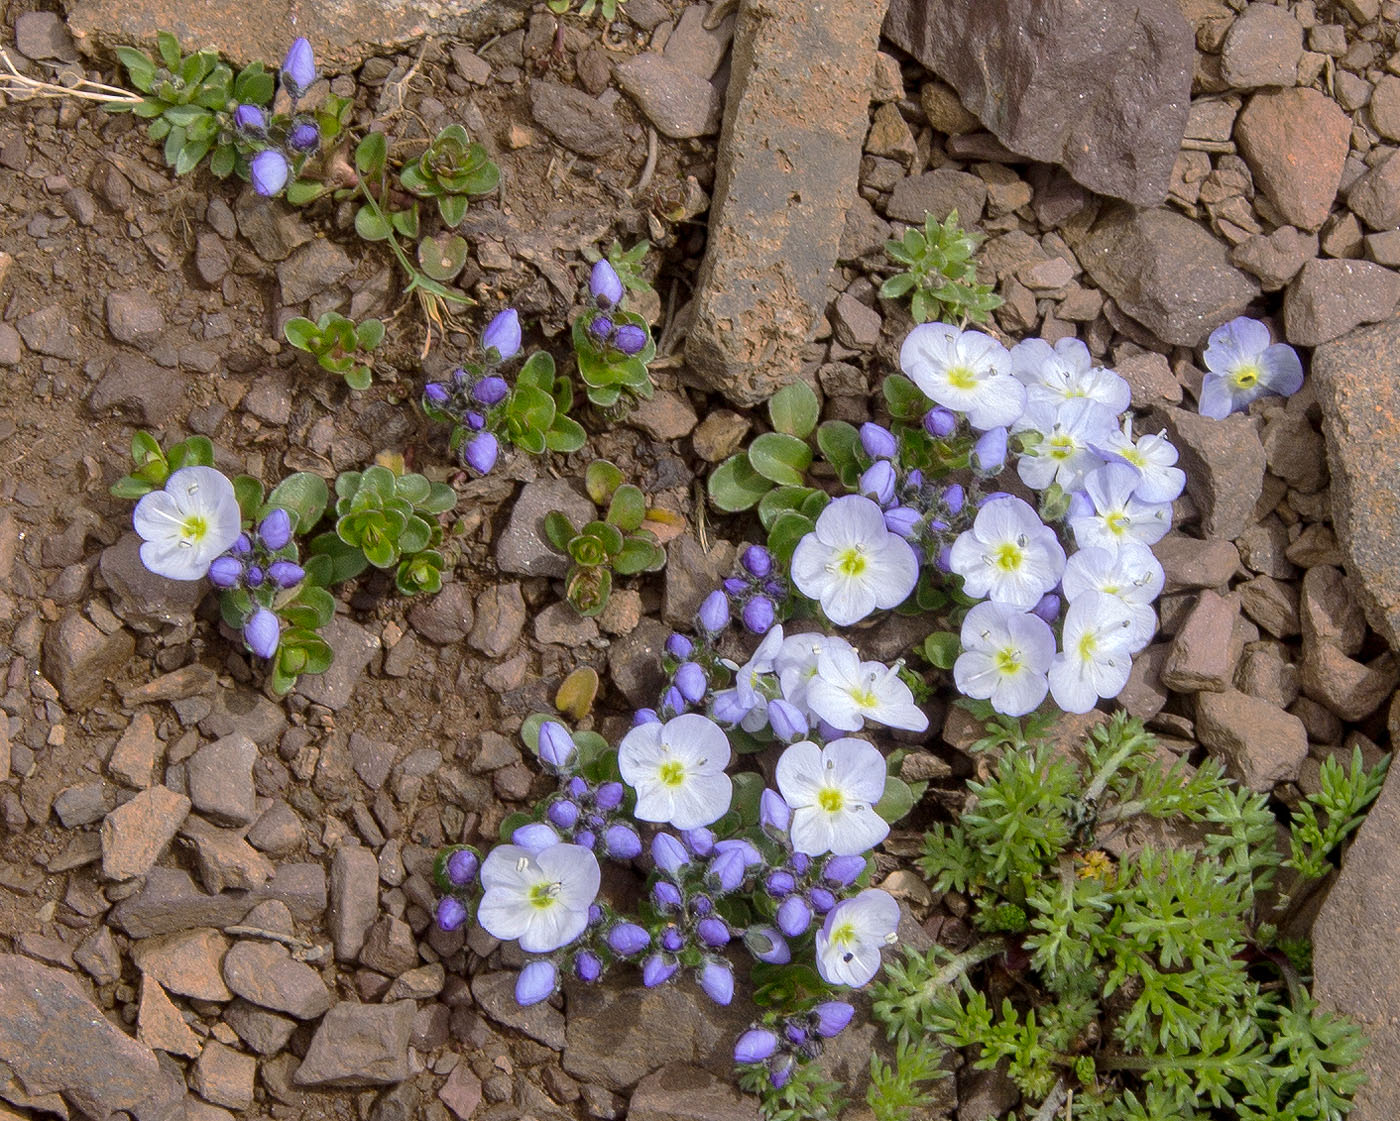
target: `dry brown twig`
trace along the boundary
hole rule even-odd
[[[19,72],[4,49],[0,47],[0,60],[6,72],[0,74],[0,90],[22,101],[38,97],[54,98],[61,97],[108,103],[114,102],[136,104],[145,100],[141,95],[120,87],[112,86],[81,77],[72,87],[29,77]]]

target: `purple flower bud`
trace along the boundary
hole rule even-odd
[[[644,928],[637,924],[628,922],[621,922],[616,924],[607,932],[606,941],[612,951],[621,956],[632,956],[645,950],[651,943],[651,936]]]
[[[494,317],[483,332],[481,340],[482,349],[488,353],[494,348],[497,352],[499,361],[504,361],[513,357],[520,350],[522,339],[522,331],[517,311],[512,308],[505,308]]]
[[[454,387],[461,388],[469,384],[472,378],[463,367],[457,367],[450,374]]]
[[[675,960],[664,957],[659,953],[651,955],[643,964],[642,971],[643,984],[650,989],[670,980],[678,970],[678,964]]]
[[[604,915],[603,911],[600,905],[595,902],[589,905],[587,916],[587,922],[590,927],[597,925],[603,921]]]
[[[682,905],[683,899],[679,889],[674,883],[666,880],[659,880],[653,884],[651,893],[654,902],[660,909],[679,909]]]
[[[436,922],[442,931],[449,932],[457,930],[467,921],[468,913],[467,909],[461,901],[451,896],[446,896],[439,901],[436,908]]]
[[[957,428],[957,416],[949,410],[941,406],[934,406],[923,416],[923,425],[928,435],[937,438],[945,438],[953,435]]]
[[[485,427],[485,417],[480,413],[473,410],[469,410],[463,414],[462,420],[465,427],[474,432],[479,432]]]
[[[658,833],[653,839],[651,851],[656,866],[668,874],[674,875],[689,862],[690,856],[684,845],[675,837],[667,833]]]
[[[720,948],[728,944],[731,938],[728,926],[722,919],[713,916],[701,919],[697,924],[696,931],[699,938],[705,945],[711,948]]]
[[[582,981],[586,983],[596,982],[601,977],[603,970],[603,964],[600,958],[591,951],[585,950],[576,955],[574,966],[575,975]]]
[[[265,579],[265,573],[262,567],[257,565],[249,565],[244,574],[244,581],[251,588],[257,588],[261,587]]]
[[[822,886],[812,886],[807,893],[807,898],[813,909],[818,915],[823,915],[835,907],[837,901],[832,892]]]
[[[808,1041],[810,1034],[805,1026],[794,1019],[788,1019],[784,1025],[784,1036],[792,1044],[800,1046]]]
[[[292,526],[290,516],[286,510],[279,507],[273,509],[263,518],[258,527],[258,536],[266,548],[272,551],[280,550],[288,544],[292,535]]]
[[[752,598],[744,606],[741,613],[742,621],[746,629],[752,634],[765,634],[770,630],[776,619],[776,612],[773,602],[766,596],[759,595]]]
[[[511,842],[533,854],[560,842],[560,836],[547,824],[536,822],[521,826],[512,832]]]
[[[320,134],[319,129],[315,123],[310,121],[302,121],[297,123],[292,127],[287,136],[287,145],[294,151],[304,153],[314,151],[320,143]]]
[[[621,804],[625,790],[620,782],[613,781],[600,784],[595,793],[595,805],[605,812],[617,809]]]
[[[764,881],[765,890],[775,899],[784,899],[796,890],[796,878],[788,871],[781,869],[770,872]]]
[[[856,855],[842,855],[829,858],[822,871],[822,878],[829,884],[839,887],[850,886],[864,871],[867,865],[864,857]]]
[[[429,402],[434,405],[440,406],[446,403],[450,398],[450,392],[447,386],[442,383],[433,382],[425,385],[423,396]]]
[[[776,920],[780,930],[789,937],[799,937],[809,928],[813,915],[812,909],[802,895],[790,894],[783,901],[778,909]]]
[[[230,555],[225,554],[215,558],[209,566],[208,577],[213,585],[220,588],[227,588],[234,587],[242,577],[244,571],[242,562]]]
[[[674,633],[669,636],[665,646],[666,651],[673,656],[682,660],[688,659],[693,651],[694,645],[690,638],[680,633]]]
[[[260,135],[266,132],[267,124],[267,117],[265,111],[259,106],[247,103],[238,105],[235,110],[233,118],[235,127],[242,133]]]
[[[755,1028],[747,1031],[740,1036],[736,1043],[734,1053],[734,1062],[742,1064],[763,1062],[772,1056],[778,1048],[780,1041],[775,1033],[765,1028]]]
[[[620,861],[629,861],[639,856],[642,850],[642,844],[636,831],[627,825],[616,824],[607,829],[604,839],[606,853],[612,859]]]
[[[230,547],[229,551],[236,555],[246,555],[252,551],[252,544],[249,535],[241,532]]]
[[[663,949],[671,953],[677,953],[685,946],[685,938],[679,929],[673,925],[668,925],[659,938]]]
[[[300,98],[314,82],[316,77],[316,70],[313,52],[308,40],[303,37],[298,37],[292,43],[282,65],[281,76],[282,82],[294,100]]]
[[[1008,435],[1005,427],[995,427],[985,432],[975,443],[972,454],[972,465],[979,474],[989,476],[999,473],[1005,464],[1008,446]]]
[[[300,583],[305,577],[305,570],[300,566],[290,561],[280,560],[271,564],[267,570],[267,576],[276,584],[284,589],[293,587]]]
[[[906,506],[895,506],[883,512],[886,530],[908,540],[917,537],[924,517],[917,509]]]
[[[951,556],[952,548],[951,544],[946,544],[939,549],[935,559],[936,566],[941,571],[945,573],[951,573]]]
[[[668,687],[662,698],[662,710],[674,714],[680,714],[686,712],[689,707],[689,702],[677,687],[673,685]]]
[[[965,504],[966,498],[964,488],[958,484],[952,484],[947,487],[943,493],[942,499],[945,506],[950,515],[955,515],[961,512]]]
[[[883,507],[893,501],[896,479],[893,465],[887,460],[879,460],[864,472],[859,478],[858,487],[860,493],[870,498]]]
[[[806,853],[795,852],[790,855],[787,864],[798,875],[805,875],[809,869],[811,864],[811,859]]]
[[[741,555],[741,563],[745,570],[757,579],[763,579],[769,576],[773,567],[773,560],[772,555],[767,548],[757,545],[749,545]]]
[[[747,702],[737,689],[727,689],[717,693],[713,699],[710,714],[712,719],[725,724],[739,724],[753,710],[753,706]]]
[[[536,960],[528,963],[523,967],[518,977],[514,993],[517,1004],[526,1007],[542,1002],[552,995],[558,983],[557,969],[553,962],[548,960]]]
[[[567,770],[575,753],[575,744],[567,729],[561,724],[555,721],[544,721],[539,727],[538,748],[540,758],[543,762],[557,771]]]
[[[749,583],[741,578],[735,577],[728,577],[721,581],[721,586],[725,593],[731,598],[738,598],[743,596],[749,589]]]
[[[808,720],[801,710],[789,702],[779,699],[775,699],[767,703],[767,713],[770,727],[776,737],[786,742],[791,742],[805,738],[808,730]],[[786,832],[785,825],[782,832]]]
[[[841,1001],[830,1001],[817,1005],[811,1012],[816,1021],[814,1029],[818,1035],[827,1038],[837,1035],[849,1024],[854,1014],[854,1009],[851,1004]]]
[[[277,616],[271,611],[265,608],[259,608],[245,623],[243,629],[243,638],[254,655],[265,659],[270,658],[276,653],[280,640],[280,623]]]
[[[591,793],[591,788],[587,782],[580,777],[576,776],[569,779],[565,789],[572,798],[579,799]]]
[[[697,621],[700,629],[707,634],[714,635],[724,630],[729,625],[730,615],[727,597],[722,591],[714,591],[709,594],[702,603],[697,614]]]
[[[250,162],[249,169],[251,182],[256,193],[265,197],[271,197],[280,193],[287,181],[290,171],[290,165],[281,151],[274,149],[266,149],[257,153]]]
[[[690,908],[693,914],[697,916],[707,916],[713,911],[713,904],[709,897],[704,895],[697,895],[691,898]]]
[[[1046,593],[1032,609],[1031,613],[1052,625],[1059,616],[1061,604],[1060,597],[1052,593]]]
[[[782,1090],[791,1079],[796,1067],[796,1060],[794,1056],[786,1055],[770,1069],[769,1080],[772,1087],[777,1090]]]
[[[615,325],[608,316],[599,314],[593,317],[588,324],[588,331],[601,343],[606,343],[611,336]]]
[[[611,344],[615,349],[628,356],[634,356],[644,349],[649,339],[649,333],[643,328],[634,324],[623,324],[615,329]]]
[[[708,856],[715,848],[715,837],[712,831],[702,826],[682,832],[681,839],[692,853],[702,858]]]
[[[572,829],[577,823],[580,815],[580,810],[576,802],[568,800],[561,800],[551,804],[546,812],[546,816],[551,824],[562,830]]]
[[[791,959],[791,951],[786,941],[775,927],[767,926],[751,926],[743,933],[743,940],[746,947],[757,960],[771,964],[787,964]]]
[[[906,478],[906,482],[909,487],[915,490],[921,489],[924,484],[924,476],[921,469],[915,468],[909,472]]]
[[[595,832],[589,829],[582,829],[576,831],[572,840],[573,844],[592,850],[595,848],[597,839]]]
[[[502,377],[492,375],[481,379],[474,386],[472,390],[472,396],[474,400],[483,405],[489,407],[498,403],[506,397],[509,391],[508,385]]]
[[[716,852],[737,852],[743,861],[745,869],[763,863],[763,858],[759,851],[751,841],[740,838],[718,841],[714,847]]]
[[[698,983],[707,996],[718,1005],[727,1006],[732,1000],[734,992],[734,978],[732,970],[728,963],[717,959],[709,959],[700,968],[697,975]]]
[[[463,456],[468,466],[481,475],[487,475],[495,465],[499,452],[499,445],[496,437],[492,433],[483,431],[463,446]]]
[[[1096,513],[1093,501],[1085,491],[1077,490],[1070,494],[1066,517],[1066,521],[1070,521],[1076,518],[1092,516]]]
[[[452,853],[446,862],[445,869],[448,880],[457,887],[464,887],[475,881],[480,865],[480,859],[474,851],[468,848],[462,848]]]
[[[717,854],[709,865],[708,874],[718,886],[719,891],[729,892],[737,890],[744,880],[745,867],[741,853],[733,850],[728,852]]]
[[[821,739],[827,741],[840,738],[845,734],[842,730],[837,728],[825,720],[819,718],[817,722],[817,730]]]
[[[601,259],[592,266],[589,284],[590,292],[601,308],[607,308],[616,305],[622,301],[624,294],[623,284],[613,266],[605,259]]]
[[[595,830],[603,828],[605,824],[605,820],[601,814],[595,813],[589,813],[584,820],[585,825],[589,828]]]
[[[661,722],[659,715],[654,708],[647,707],[637,709],[633,716],[633,726],[640,726],[646,724],[657,723]]]
[[[686,701],[697,704],[703,699],[708,687],[708,682],[703,668],[697,663],[688,661],[681,664],[677,669],[674,676],[674,684]]]
[[[895,456],[897,449],[895,437],[887,428],[870,422],[864,422],[859,429],[859,439],[865,454],[873,459],[889,459]]]

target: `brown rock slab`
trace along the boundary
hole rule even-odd
[[[132,951],[133,962],[143,974],[152,977],[170,992],[199,999],[218,1002],[230,1000],[233,995],[223,980],[223,961],[230,944],[220,931],[209,928],[198,928],[140,940],[134,944]]]
[[[475,623],[468,639],[470,645],[490,658],[499,659],[509,652],[521,636],[526,619],[526,608],[519,583],[490,585],[477,598]]]
[[[232,992],[261,1007],[286,1013],[300,1020],[315,1019],[331,1007],[332,997],[318,973],[307,964],[294,960],[285,946],[276,943],[249,939],[237,941],[223,958],[223,978]]]
[[[188,783],[191,801],[197,811],[220,825],[235,826],[249,825],[257,819],[256,794],[252,778],[253,765],[258,756],[257,746],[249,737],[235,732],[198,749],[188,762]]]
[[[267,882],[274,873],[273,864],[245,840],[246,829],[221,829],[192,814],[181,827],[180,835],[193,843],[200,880],[207,891],[217,893],[229,888],[240,890],[256,889]]]
[[[1196,732],[1199,739],[1225,766],[1228,772],[1252,790],[1267,794],[1276,783],[1296,780],[1308,750],[1307,734],[1301,720],[1270,703],[1237,691],[1231,690],[1221,693],[1198,693],[1196,700]]]
[[[352,1087],[391,1084],[403,1081],[409,1075],[408,1048],[415,1012],[414,1001],[404,1000],[388,1005],[363,1005],[344,1001],[330,1009],[319,1024],[302,1063],[293,1076],[293,1084],[300,1087]]]
[[[1289,285],[1284,300],[1285,333],[1289,342],[1296,345],[1315,346],[1337,339],[1357,326],[1390,318],[1400,302],[1400,273],[1370,261],[1319,258],[1308,262]]]
[[[1223,692],[1228,688],[1234,672],[1234,652],[1231,640],[1238,613],[1238,601],[1232,597],[1223,597],[1210,590],[1204,590],[1174,640],[1161,672],[1161,682],[1172,690],[1185,693],[1204,691]]]
[[[365,939],[378,914],[378,862],[373,852],[359,845],[345,845],[338,849],[332,862],[330,877],[330,909],[328,919],[337,960],[355,962],[364,944]]]
[[[1368,665],[1348,657],[1330,643],[1323,641],[1305,642],[1300,667],[1300,684],[1304,693],[1346,721],[1360,721],[1375,712],[1390,696],[1400,681],[1400,666],[1392,654],[1387,653]]]
[[[1234,574],[1240,562],[1239,551],[1233,543],[1225,540],[1192,538],[1172,531],[1151,547],[1152,551],[1162,565],[1165,576],[1164,592],[1169,592],[1197,588],[1215,588],[1227,583]]]
[[[1399,153],[1393,152],[1359,177],[1347,190],[1346,197],[1349,208],[1372,230],[1385,231],[1400,225],[1400,162]]]
[[[226,926],[240,921],[258,903],[270,898],[285,903],[295,918],[304,922],[319,919],[326,906],[325,872],[320,864],[292,863],[279,866],[272,880],[255,891],[226,891],[214,896],[198,889],[189,873],[182,869],[159,867],[150,868],[141,891],[121,901],[110,914],[111,923],[133,937],[142,938],[180,931],[197,926]]]
[[[115,676],[134,654],[136,640],[125,628],[106,635],[87,619],[75,611],[70,611],[56,623],[49,626],[44,638],[42,663],[44,674],[59,692],[60,698],[69,709],[78,710],[88,706],[99,697],[107,682]]]
[[[731,1079],[724,1079],[689,1064],[679,1063],[662,1067],[640,1081],[632,1094],[628,1110],[628,1121],[757,1121],[760,1116],[757,1100],[740,1092]]]
[[[1202,531],[1208,536],[1232,540],[1241,536],[1255,521],[1254,511],[1263,487],[1266,457],[1254,420],[1240,413],[1221,420],[1213,420],[1184,409],[1160,406],[1152,411],[1153,425],[1166,428],[1170,440],[1180,453],[1179,466],[1186,472],[1187,492],[1200,510]]]
[[[149,787],[153,783],[155,764],[163,750],[163,743],[156,737],[154,721],[147,712],[137,712],[115,746],[107,764],[109,774],[119,782],[139,790]]]
[[[679,140],[694,138],[719,132],[724,100],[719,90],[706,78],[657,52],[648,51],[632,56],[613,68],[618,83],[636,102],[646,116],[664,136]]]
[[[169,843],[190,810],[190,799],[163,786],[155,786],[143,791],[105,816],[101,828],[103,876],[113,880],[122,880],[146,874]]]
[[[882,8],[875,4],[844,4],[818,10],[803,0],[771,0],[739,9],[709,227],[709,243],[697,283],[695,321],[685,346],[688,365],[703,383],[741,406],[757,404],[799,373],[805,346],[825,305],[828,274],[836,260],[845,215],[856,192],[861,146],[867,128],[869,91]]]
[[[1292,88],[1258,93],[1251,98],[1235,125],[1235,135],[1258,188],[1263,190],[1285,221],[1304,230],[1316,230],[1326,219],[1335,198],[1350,145],[1351,121],[1332,99],[1312,88]],[[1271,9],[1282,13],[1295,27],[1298,22],[1281,9]]]
[[[1303,52],[1303,28],[1288,10],[1261,4],[1251,4],[1244,9],[1230,26],[1221,48],[1221,75],[1224,81],[1238,90],[1269,86],[1293,86],[1298,76],[1298,64]]]
[[[253,1102],[254,1081],[256,1073],[256,1060],[252,1057],[211,1038],[206,1043],[191,1073],[191,1086],[202,1098],[213,1104],[241,1110],[249,1108]]]
[[[153,1049],[193,1058],[200,1054],[200,1041],[163,989],[148,973],[142,976],[137,1020],[138,1028],[137,1036],[140,1041]]]
[[[1350,658],[1360,651],[1366,635],[1365,616],[1351,592],[1347,578],[1341,570],[1331,566],[1321,565],[1308,569],[1303,575],[1300,599],[1300,614],[1302,633],[1305,642],[1319,641],[1328,642]]]

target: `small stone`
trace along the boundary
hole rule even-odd
[[[1296,666],[1286,660],[1276,647],[1265,647],[1246,650],[1236,673],[1236,685],[1241,691],[1285,710],[1299,696],[1298,672]]]
[[[115,792],[108,784],[98,781],[65,788],[54,800],[53,809],[65,828],[73,829],[100,821],[115,806]]]
[[[1142,351],[1132,348],[1136,353],[1127,354],[1120,348],[1115,352],[1113,369],[1130,385],[1132,406],[1137,409],[1145,409],[1157,404],[1179,404],[1182,398],[1182,391],[1165,356],[1154,351]]]
[[[1349,207],[1371,230],[1384,231],[1400,226],[1400,161],[1397,157],[1400,153],[1393,152],[1354,181],[1344,193]]]
[[[1230,686],[1234,669],[1230,639],[1238,612],[1238,601],[1207,590],[1201,593],[1196,605],[1175,638],[1161,674],[1162,684],[1178,692],[1195,692],[1200,691],[1223,692]]]
[[[1235,134],[1257,185],[1268,197],[1284,221],[1306,230],[1316,230],[1326,219],[1335,198],[1350,145],[1351,122],[1334,101],[1312,88],[1295,88],[1255,94],[1238,120]],[[1254,5],[1248,11],[1275,11],[1296,28],[1296,21],[1283,10]]]
[[[1306,730],[1298,718],[1269,703],[1233,690],[1219,693],[1198,692],[1196,702],[1196,732],[1203,744],[1223,762],[1229,772],[1252,790],[1268,794],[1277,783],[1297,780],[1308,749]]]
[[[234,1031],[242,1042],[259,1054],[267,1056],[274,1055],[285,1047],[297,1025],[295,1020],[266,1010],[241,999],[236,999],[224,1010],[223,1019]]]
[[[1296,345],[1315,346],[1338,338],[1358,326],[1391,318],[1400,300],[1400,274],[1369,261],[1318,259],[1308,262],[1289,286],[1284,301],[1285,328],[1288,341]]]
[[[445,979],[445,968],[439,963],[432,963],[411,969],[399,975],[392,983],[382,999],[385,1003],[401,999],[426,1000],[435,997],[442,991]]]
[[[239,1110],[248,1109],[253,1103],[254,1082],[257,1064],[254,1058],[210,1038],[205,1044],[191,1074],[191,1084],[196,1093],[211,1103]]]
[[[637,103],[641,110],[663,135],[676,140],[695,138],[719,132],[724,98],[711,82],[657,52],[642,52],[615,66],[614,73],[618,83]]]
[[[42,661],[44,676],[58,689],[60,700],[71,710],[81,710],[90,706],[101,694],[107,683],[117,676],[135,652],[135,639],[124,629],[109,635],[105,634],[80,614],[70,610],[62,619],[48,627],[44,640]]]
[[[27,58],[37,60],[53,59],[73,62],[78,57],[73,40],[62,19],[56,13],[45,11],[34,11],[21,14],[16,18],[14,27],[15,45],[19,52]]]
[[[318,973],[307,964],[292,959],[287,948],[277,943],[248,939],[235,942],[224,957],[223,978],[232,992],[261,1007],[288,1014],[300,1020],[315,1019],[331,1007],[332,997]]]
[[[291,414],[292,405],[291,392],[287,379],[282,374],[268,374],[256,379],[241,401],[241,406],[246,412],[272,426],[280,427],[286,424]]]
[[[196,816],[189,816],[181,827],[180,834],[191,841],[195,850],[197,868],[203,885],[210,893],[219,893],[226,889],[253,890],[265,884],[274,874],[273,864],[245,839],[242,830],[219,828]]]
[[[474,622],[474,616],[469,587],[459,582],[453,582],[445,585],[439,593],[413,605],[408,614],[409,623],[419,635],[436,645],[447,646],[460,642],[469,632]]]
[[[554,643],[573,648],[577,648],[598,639],[598,627],[593,619],[582,617],[567,603],[557,602],[550,605],[536,616],[534,626],[535,639],[542,643]]]
[[[628,1109],[628,1121],[758,1121],[760,1114],[757,1101],[753,1097],[742,1094],[732,1082],[689,1064],[674,1063],[661,1068],[641,1080],[633,1092]]]
[[[296,248],[312,240],[314,231],[300,217],[297,211],[259,196],[249,187],[240,193],[234,205],[234,213],[239,233],[250,243],[259,257],[268,262],[284,261]]]
[[[284,856],[298,848],[305,838],[305,832],[300,819],[285,801],[274,801],[248,831],[247,839],[251,845],[260,851],[275,856]]]
[[[1235,246],[1230,253],[1230,262],[1260,278],[1262,291],[1271,292],[1284,287],[1308,261],[1316,257],[1319,249],[1318,239],[1316,233],[1305,233],[1292,226],[1284,225],[1267,235],[1255,235]]]
[[[682,392],[662,389],[656,391],[651,398],[639,401],[627,416],[627,423],[640,429],[653,439],[660,441],[678,440],[690,435],[697,425],[698,417],[688,398]]]
[[[1262,438],[1269,471],[1283,480],[1291,487],[1305,494],[1316,494],[1328,484],[1329,478],[1325,445],[1320,434],[1302,413],[1282,408],[1271,414],[1265,424]]]
[[[527,483],[518,494],[512,507],[509,520],[496,545],[496,564],[502,572],[532,576],[563,577],[568,569],[567,557],[550,548],[543,530],[544,517],[553,510],[563,513],[577,529],[598,517],[597,507],[568,480],[545,478]]]
[[[1249,4],[1232,23],[1223,43],[1221,54],[1221,74],[1227,83],[1238,90],[1265,86],[1293,86],[1298,77],[1298,64],[1303,54],[1303,28],[1288,10],[1264,4]]]
[[[190,799],[163,786],[154,786],[137,794],[129,801],[105,816],[101,829],[103,874],[108,880],[124,880],[145,874],[172,839],[190,809]]]
[[[354,266],[347,252],[336,242],[323,238],[316,238],[290,256],[277,267],[277,274],[281,291],[281,302],[286,306],[296,305],[336,285],[352,271]]]
[[[107,764],[108,773],[119,782],[138,790],[148,788],[153,782],[155,765],[163,750],[163,745],[156,736],[154,722],[148,713],[138,711],[114,747]]]
[[[105,925],[100,927],[81,942],[73,952],[74,961],[99,985],[111,984],[121,979],[122,957],[109,928]]]
[[[453,1069],[438,1092],[439,1098],[459,1121],[469,1121],[482,1102],[482,1084],[466,1062],[459,1062]]]
[[[468,638],[470,646],[491,658],[499,659],[509,652],[520,638],[526,619],[526,609],[519,583],[489,586],[477,599],[475,624]]]
[[[1128,682],[1117,698],[1118,702],[1129,715],[1141,720],[1149,720],[1163,709],[1168,699],[1168,691],[1161,681],[1161,672],[1171,649],[1170,643],[1158,643],[1149,646],[1134,656]]]
[[[139,554],[141,539],[133,532],[127,532],[115,544],[103,550],[99,563],[99,572],[111,591],[113,611],[133,629],[143,633],[155,633],[169,626],[191,625],[194,611],[208,586],[204,581],[175,581],[154,575],[141,563]]]
[[[359,955],[360,963],[390,977],[396,977],[417,965],[420,961],[412,929],[402,919],[386,916],[376,921],[369,931]]]
[[[1400,667],[1393,654],[1387,653],[1368,664],[1357,662],[1326,641],[1304,643],[1300,672],[1300,683],[1304,694],[1326,707],[1344,721],[1357,722],[1369,717],[1391,696],[1400,680]]]
[[[200,1054],[201,1046],[198,1038],[160,985],[148,974],[143,974],[141,981],[140,1000],[137,1018],[138,1027],[137,1038],[149,1047],[169,1053],[193,1058]]]
[[[231,826],[250,825],[258,816],[252,772],[258,753],[256,745],[245,735],[234,733],[200,748],[188,762],[188,783],[191,800],[196,810],[219,824]]]
[[[141,356],[128,352],[120,352],[112,357],[88,398],[88,408],[96,416],[105,417],[114,413],[147,426],[162,426],[185,404],[185,379],[179,372],[163,368]]]
[[[464,44],[459,44],[452,49],[451,56],[453,67],[459,76],[472,85],[485,86],[491,78],[491,65]]]
[[[1279,638],[1292,637],[1300,632],[1298,592],[1294,585],[1280,582],[1267,576],[1261,576],[1240,585],[1238,589],[1243,613],[1267,632]]]
[[[731,410],[719,409],[708,413],[701,419],[692,436],[692,446],[697,456],[709,463],[718,463],[734,453],[751,427],[751,422],[745,417]]]
[[[309,700],[338,712],[349,703],[355,687],[374,654],[382,645],[378,635],[343,616],[338,615],[320,632],[335,653],[335,660],[325,674],[300,676],[295,692]]]
[[[304,1060],[293,1076],[295,1086],[324,1088],[382,1085],[401,1082],[409,1076],[408,1048],[415,1012],[415,1002],[406,1000],[387,1005],[361,1005],[346,1001],[336,1005],[323,1018],[312,1039]]]
[[[896,104],[886,103],[878,106],[864,144],[864,151],[868,154],[897,160],[907,167],[912,164],[917,154],[916,144],[911,130]]]
[[[357,959],[364,944],[366,936],[378,913],[378,863],[371,850],[355,845],[343,845],[337,851],[331,866],[329,927],[334,943],[337,960],[351,962]]]
[[[642,621],[635,630],[609,647],[609,674],[613,682],[632,705],[639,707],[654,703],[660,692],[664,680],[657,661],[672,631],[656,619],[648,618]]]
[[[547,1002],[521,1007],[515,1000],[514,994],[516,974],[512,972],[495,972],[476,975],[471,982],[472,994],[477,1004],[488,1017],[496,1022],[520,1031],[555,1051],[563,1051],[565,1044],[565,1024],[563,1014]]]
[[[1217,588],[1228,583],[1240,564],[1240,553],[1232,542],[1216,539],[1203,540],[1172,532],[1152,546],[1152,550],[1163,567],[1166,581],[1164,587],[1165,592],[1199,588]]]
[[[690,4],[682,11],[674,29],[664,48],[664,58],[677,66],[706,80],[715,76],[727,54],[732,40],[735,20],[733,16],[727,16],[712,28],[705,27],[709,17],[709,8],[703,4]]]
[[[201,280],[210,288],[220,287],[223,280],[232,267],[231,257],[224,241],[218,234],[211,231],[203,231],[197,235],[195,247],[195,268]]]
[[[108,329],[118,341],[132,345],[143,346],[152,343],[163,333],[165,326],[164,316],[150,291],[141,287],[128,290],[109,293],[106,300],[106,310]]]
[[[40,354],[71,361],[80,358],[77,340],[67,317],[60,305],[55,304],[30,313],[20,318],[15,324],[27,348]]]
[[[583,156],[596,158],[613,149],[622,130],[622,123],[613,109],[583,92],[552,81],[535,81],[530,86],[531,108],[534,119],[564,147]]]
[[[940,169],[902,179],[897,183],[885,209],[886,216],[892,220],[903,221],[922,228],[927,213],[942,223],[954,209],[958,212],[960,226],[971,229],[980,221],[987,197],[987,185],[976,175],[945,169]]]
[[[1366,634],[1366,626],[1363,612],[1351,593],[1346,577],[1339,569],[1331,566],[1317,566],[1307,570],[1302,579],[1300,605],[1301,628],[1305,643],[1321,641],[1330,644],[1349,657],[1360,653]]]
[[[150,975],[167,991],[197,999],[218,1002],[230,1000],[233,996],[222,979],[222,962],[229,945],[228,940],[217,930],[205,926],[144,939],[133,944],[132,957],[135,965],[143,974]]]
[[[879,312],[863,303],[847,292],[838,297],[833,308],[833,327],[839,341],[846,347],[858,350],[872,349],[879,342],[882,322]]]

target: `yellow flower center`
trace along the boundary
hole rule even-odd
[[[998,672],[1004,675],[1010,675],[1019,671],[1022,665],[1018,650],[1008,647],[998,651],[995,657],[995,662]]]
[[[1058,460],[1068,459],[1076,450],[1075,442],[1071,437],[1064,435],[1057,435],[1048,440],[1048,457]]]
[[[1130,524],[1130,520],[1124,512],[1120,511],[1107,515],[1104,520],[1106,528],[1115,535],[1122,536]]]
[[[974,389],[978,383],[977,375],[972,369],[964,365],[958,365],[950,368],[947,373],[948,382],[951,387],[963,390]]]
[[[1120,453],[1123,459],[1134,466],[1141,467],[1146,466],[1146,460],[1142,453],[1138,451],[1136,447],[1129,447]]]
[[[848,946],[856,941],[856,932],[854,924],[847,922],[833,927],[830,936],[830,944],[838,946]]]
[[[862,708],[873,708],[878,704],[878,698],[872,689],[862,689],[858,687],[850,691],[851,698],[856,705]]]
[[[999,546],[994,557],[993,563],[1004,572],[1011,572],[1017,570],[1020,566],[1024,557],[1023,550],[1014,543],[1008,542]]]
[[[683,764],[674,760],[663,763],[659,769],[658,776],[663,784],[670,787],[676,787],[682,784],[685,778],[685,769]]]
[[[851,578],[860,576],[866,569],[868,562],[863,549],[859,546],[852,546],[838,553],[834,565],[836,570],[840,575]]]
[[[1077,647],[1080,658],[1085,661],[1091,660],[1097,649],[1097,638],[1093,632],[1086,632],[1081,636]]]
[[[180,526],[181,538],[179,542],[180,547],[189,548],[196,542],[200,541],[206,536],[210,529],[208,521],[203,515],[195,514],[187,517],[182,521]]]
[[[1252,363],[1240,366],[1233,373],[1232,377],[1235,387],[1241,389],[1247,389],[1252,387],[1260,380],[1261,372],[1257,365]]]
[[[817,795],[817,804],[823,810],[830,813],[838,812],[844,807],[845,801],[844,796],[840,790],[832,787],[823,787]]]
[[[557,882],[541,882],[534,885],[529,889],[528,898],[532,906],[540,910],[544,910],[553,906],[560,892],[562,884]]]

